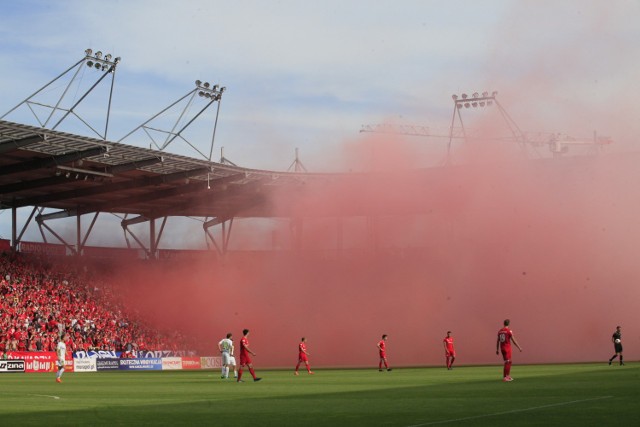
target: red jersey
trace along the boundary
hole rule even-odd
[[[511,339],[513,335],[513,334],[512,330],[507,327],[504,327],[498,331],[498,340],[500,344],[501,349],[510,349],[511,347]]]
[[[443,341],[445,343],[447,351],[453,351],[454,349],[453,341],[453,337],[445,337]]]
[[[240,341],[240,353],[241,357],[245,357],[249,356],[249,351],[248,353],[247,347],[249,346],[249,342],[247,337],[245,335]]]
[[[380,354],[382,355],[386,353],[386,344],[385,340],[380,340],[378,344],[379,350],[380,350]]]
[[[299,345],[299,361],[308,361],[308,357],[306,353],[306,344],[303,342],[302,341]]]

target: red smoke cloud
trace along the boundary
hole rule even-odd
[[[634,184],[640,182],[637,154],[534,160],[504,156],[502,149],[485,142],[480,151],[478,145],[466,146],[471,163],[419,172],[388,171],[376,174],[352,174],[331,185],[304,184],[298,190],[274,193],[269,203],[294,207],[297,216],[304,218],[300,250],[258,251],[233,251],[217,262],[159,265],[128,275],[130,300],[159,324],[177,327],[198,338],[203,352],[214,352],[216,342],[230,331],[239,340],[242,328],[250,328],[256,367],[295,366],[299,338],[307,337],[312,366],[377,366],[377,342],[383,333],[389,334],[388,351],[391,365],[443,364],[442,338],[452,329],[460,364],[501,363],[495,352],[496,334],[504,318],[512,319],[512,326],[524,352],[515,356],[516,363],[603,361],[611,352],[610,336],[616,325],[634,325],[640,318],[634,306],[640,294],[637,284],[640,274],[634,255],[639,236],[640,199],[634,194]],[[281,220],[276,230],[235,228],[231,241],[249,242],[251,233],[289,235]],[[637,345],[637,336],[628,331],[625,342],[629,355]],[[346,213],[339,221],[335,212]],[[393,163],[402,170],[401,160]]]
[[[465,125],[478,130],[482,138],[466,144],[454,142],[453,165],[419,171],[426,153],[439,155],[427,163],[439,164],[445,149],[411,148],[406,140],[378,136],[345,145],[346,169],[359,171],[318,186],[311,180],[295,189],[271,193],[267,202],[285,218],[257,226],[234,225],[231,250],[225,260],[162,267],[128,275],[133,304],[157,321],[189,331],[209,353],[228,331],[238,340],[244,327],[250,329],[256,369],[270,366],[293,367],[297,360],[297,343],[305,335],[313,366],[378,366],[377,343],[383,333],[389,334],[388,353],[391,366],[444,364],[442,339],[452,330],[460,364],[503,363],[495,353],[496,333],[507,317],[524,352],[514,354],[515,363],[603,361],[613,353],[610,338],[617,324],[623,326],[625,353],[633,358],[640,337],[632,326],[639,323],[640,273],[636,257],[640,233],[640,200],[635,189],[640,181],[639,154],[626,152],[638,133],[636,104],[623,102],[628,89],[620,80],[631,80],[637,65],[635,38],[614,36],[618,20],[633,16],[627,9],[580,2],[580,8],[560,4],[560,13],[529,5],[517,5],[495,31],[496,39],[485,68],[471,61],[479,76],[489,76],[477,90],[501,90],[498,99],[524,131],[562,131],[579,138],[590,138],[594,129],[615,139],[612,155],[535,159],[535,151],[510,142],[489,142],[505,135],[505,124],[486,110],[475,123],[465,117]],[[290,216],[303,218],[301,249],[297,250],[288,225]],[[273,236],[275,251],[243,252],[265,236]],[[561,40],[544,27],[567,28]],[[539,31],[524,30],[522,22],[542,23]],[[547,158],[546,146],[536,149]],[[570,155],[587,151],[576,147]]]

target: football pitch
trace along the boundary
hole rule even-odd
[[[243,376],[244,383],[221,379],[218,371],[119,372],[111,373],[65,373],[61,385],[54,381],[55,374],[5,374],[0,376],[0,425],[14,426],[37,425],[102,425],[331,426],[555,426],[576,426],[637,425],[640,415],[640,362],[631,362],[625,366],[596,364],[514,366],[512,370],[513,382],[501,382],[501,366],[457,367],[450,371],[443,368],[399,368],[389,372],[372,369],[316,370],[312,377],[302,370],[297,378],[290,370],[256,370],[262,381],[254,383],[247,371]]]

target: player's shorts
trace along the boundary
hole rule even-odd
[[[243,355],[245,354],[241,354],[240,357],[240,366],[243,366],[247,364],[251,364],[252,362],[252,361],[249,354]]]
[[[222,364],[225,365],[230,365],[230,360],[232,357],[229,352],[222,352]]]
[[[449,357],[456,357],[456,355],[455,350],[446,350],[445,353],[446,356]]]
[[[381,359],[386,359],[386,352],[382,351],[381,352],[380,350],[379,355]]]
[[[615,352],[617,353],[621,353],[623,351],[623,347],[621,343],[614,343]]]
[[[236,366],[236,360],[234,356],[229,356],[229,361],[228,365],[232,366]]]
[[[501,350],[504,361],[511,361],[512,355],[512,351],[511,347],[501,347]]]
[[[59,369],[64,367],[65,365],[65,361],[58,360],[57,359],[56,364]]]
[[[303,353],[300,353],[299,356],[299,361],[303,362],[307,362],[308,361],[308,357],[307,354]]]

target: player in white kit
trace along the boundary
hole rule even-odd
[[[60,339],[56,347],[57,361],[56,363],[58,368],[56,375],[56,382],[60,383],[62,382],[61,378],[65,368],[66,346],[65,342],[67,338],[67,334],[64,334]]]
[[[233,366],[234,372],[234,377],[237,377],[236,370],[236,363],[234,355],[234,347],[231,333],[228,333],[225,338],[221,340],[218,344],[219,351],[221,352],[222,358],[222,363],[221,378],[225,379],[229,377],[229,366]]]

